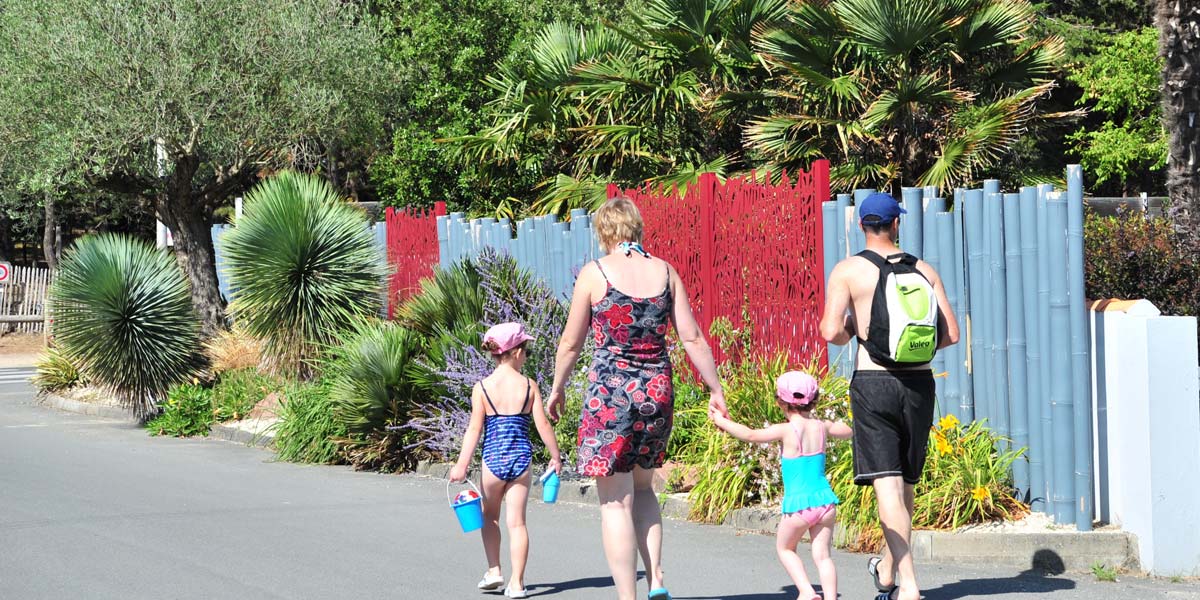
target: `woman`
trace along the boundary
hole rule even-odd
[[[547,407],[553,420],[560,417],[565,401],[564,389],[576,364],[590,328],[596,343],[579,429],[578,473],[595,478],[600,501],[603,546],[620,600],[636,599],[637,555],[640,550],[650,589],[649,600],[669,600],[661,567],[662,530],[660,508],[652,486],[654,470],[664,464],[673,411],[672,373],[666,338],[669,321],[673,322],[680,340],[711,394],[710,408],[727,416],[723,395],[712,354],[690,309],[687,293],[677,272],[666,262],[650,256],[641,246],[643,223],[636,206],[626,198],[610,199],[595,215],[592,226],[607,255],[584,266],[577,279],[567,322],[558,347],[554,381]]]

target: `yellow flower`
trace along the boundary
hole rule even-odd
[[[990,500],[991,496],[990,491],[983,486],[978,486],[972,490],[971,494],[973,498],[978,501],[982,501],[986,499]]]
[[[936,448],[940,455],[944,455],[952,452],[952,447],[941,433],[935,433]]]
[[[944,430],[956,428],[959,424],[959,420],[952,414],[949,414],[938,421],[938,428]]]

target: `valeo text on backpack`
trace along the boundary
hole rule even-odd
[[[938,347],[938,329],[939,309],[933,285],[917,268],[918,259],[910,254],[902,253],[884,257],[872,251],[865,250],[857,255],[871,261],[879,270],[879,277],[873,298],[867,340],[860,340],[873,360],[884,367],[899,367],[923,364],[931,361]]]

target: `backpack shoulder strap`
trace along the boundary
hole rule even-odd
[[[863,258],[867,260],[877,267],[882,268],[886,265],[887,261],[883,256],[871,250],[864,250],[854,255]]]

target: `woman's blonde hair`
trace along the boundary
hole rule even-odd
[[[643,220],[637,207],[629,198],[618,196],[607,201],[595,214],[593,221],[595,233],[602,247],[610,251],[618,244],[625,242],[641,242],[643,233]]]

